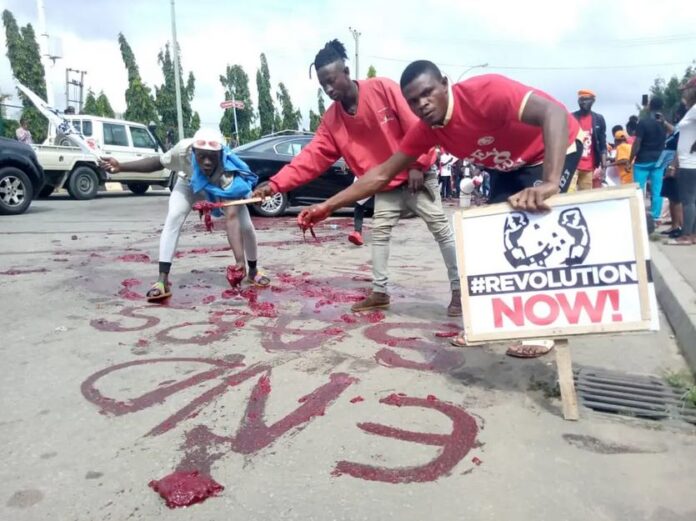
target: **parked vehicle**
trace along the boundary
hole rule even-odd
[[[284,166],[288,164],[312,139],[313,133],[303,132],[284,131],[240,146],[234,149],[235,153],[248,164],[251,169],[259,176],[259,184],[266,182]],[[285,194],[278,194],[266,201],[252,206],[252,210],[259,215],[269,217],[282,216],[289,206],[309,205],[324,201],[352,184],[355,176],[348,170],[344,160],[340,159],[319,177],[307,184]]]
[[[24,213],[29,207],[32,200],[40,191],[44,183],[44,173],[35,153],[31,146],[6,138],[0,138],[0,214],[7,215],[14,215]]]
[[[46,174],[47,182],[40,195],[47,198],[56,188],[65,187],[74,199],[90,199],[96,196],[100,185],[108,181],[125,183],[130,191],[136,194],[145,193],[151,185],[170,187],[175,178],[174,174],[165,169],[152,173],[121,172],[116,174],[108,174],[99,167],[95,156],[83,152],[66,138],[58,138],[57,142],[34,145],[39,160]],[[76,115],[67,118],[87,141],[93,140],[106,154],[114,157],[121,162],[125,162],[158,155],[163,152],[157,141],[146,126],[139,123],[87,115]]]

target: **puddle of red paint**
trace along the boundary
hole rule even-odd
[[[144,296],[136,292],[135,292],[130,288],[140,285],[142,281],[132,278],[122,280],[121,284],[122,288],[119,290],[118,295],[125,299],[132,300],[139,300],[144,299]]]
[[[216,495],[225,488],[215,481],[209,476],[200,474],[198,471],[188,472],[177,471],[159,480],[153,480],[149,482],[148,486],[154,490],[165,500],[166,504],[169,508],[173,508],[186,507],[204,501],[208,498]]]
[[[356,396],[350,400],[350,403],[356,404],[355,403],[363,402],[364,400],[365,399],[361,396]]]
[[[458,335],[458,331],[440,331],[442,332],[437,332],[436,331],[435,336],[439,338],[448,338],[455,337]]]
[[[116,260],[124,262],[150,263],[151,261],[150,257],[146,254],[140,253],[133,253],[131,254],[127,254],[117,257]]]
[[[202,301],[203,304],[209,304],[215,301],[216,300],[216,296],[212,295],[210,295],[203,298]]]

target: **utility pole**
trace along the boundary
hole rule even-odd
[[[355,79],[359,79],[359,37],[361,36],[361,32],[356,29],[349,27],[349,29],[355,41],[355,68],[354,75]]]
[[[46,87],[46,103],[50,106],[55,107],[54,102],[53,87],[50,73],[52,69],[50,62],[49,37],[46,26],[44,0],[37,0],[37,6],[38,18],[37,22],[39,35],[39,43],[42,63],[45,71]]]
[[[184,139],[183,119],[182,115],[181,100],[180,70],[179,59],[179,48],[176,33],[175,0],[171,0],[171,17],[172,29],[173,51],[174,65],[175,83],[176,103],[179,140]]]

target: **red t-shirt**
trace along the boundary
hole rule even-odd
[[[417,122],[418,118],[412,113],[395,82],[384,77],[358,81],[359,93],[356,115],[347,114],[340,102],[332,104],[325,113],[313,139],[290,164],[282,168],[270,181],[278,192],[287,192],[316,178],[342,156],[355,176],[361,176],[370,169],[382,163],[398,150],[399,145],[407,130]],[[435,153],[426,149],[413,167],[423,170],[427,169],[435,162]],[[408,171],[402,171],[383,190],[390,190],[408,181]]]
[[[580,128],[583,132],[582,133],[583,153],[577,167],[578,170],[591,171],[594,169],[594,151],[592,145],[592,136],[593,132],[592,123],[592,117],[589,112],[587,115],[583,116],[578,120]]]
[[[521,116],[529,95],[533,93],[562,105],[549,95],[501,75],[488,74],[471,78],[452,86],[451,100],[454,104],[451,119],[441,127],[431,127],[421,120],[407,134],[401,144],[400,150],[407,155],[416,157],[434,145],[438,144],[455,156],[485,168],[507,171],[513,171],[528,165],[540,164],[544,158],[544,146],[541,128],[521,122]],[[578,135],[579,126],[575,118],[568,112],[568,145],[573,144]]]

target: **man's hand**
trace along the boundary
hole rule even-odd
[[[545,200],[555,194],[559,193],[559,187],[552,183],[544,182],[539,185],[525,189],[509,197],[508,202],[514,209],[523,211],[534,212],[547,212],[552,209],[545,203]]]
[[[271,183],[266,183],[259,186],[253,191],[252,196],[254,198],[259,197],[265,199],[272,196],[276,193]]]
[[[317,223],[328,218],[331,213],[331,208],[325,202],[323,203],[315,204],[301,211],[297,218],[298,225],[303,231],[312,228]]]
[[[99,166],[105,170],[110,173],[119,173],[121,170],[121,166],[118,160],[112,157],[100,157]]]
[[[424,174],[421,170],[415,169],[410,169],[408,179],[408,187],[410,191],[414,194],[421,190],[423,186],[424,182]]]

